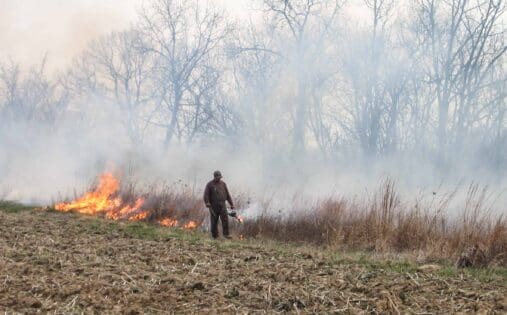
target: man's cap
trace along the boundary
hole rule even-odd
[[[213,174],[214,177],[222,177],[222,176],[221,172],[217,170],[217,172],[216,170]]]

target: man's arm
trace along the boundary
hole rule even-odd
[[[210,187],[209,183],[208,183],[205,188],[204,193],[204,197],[203,195],[204,202],[207,208],[208,207],[210,206],[209,195],[210,191]]]
[[[232,209],[234,209],[234,205],[233,204],[232,199],[229,192],[226,184],[224,182],[224,185],[226,193],[227,200],[229,203]]]

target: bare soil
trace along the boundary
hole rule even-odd
[[[259,241],[212,241],[203,233],[147,226],[139,223],[110,223],[104,220],[76,215],[43,211],[20,211],[11,213],[0,210],[0,311],[10,313],[116,313],[127,314],[150,313],[274,313],[281,312],[324,313],[416,313],[421,314],[462,312],[507,313],[507,289],[504,279],[481,279],[468,272],[443,274],[440,267],[430,268],[387,264],[374,267],[370,263],[344,259],[317,248],[290,246]]]

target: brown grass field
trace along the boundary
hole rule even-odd
[[[241,227],[241,233],[246,236],[267,238],[282,241],[294,241],[350,251],[364,251],[376,253],[394,253],[408,255],[415,261],[424,262],[445,261],[452,264],[463,251],[476,245],[480,250],[481,257],[476,262],[477,266],[485,267],[500,266],[507,267],[507,217],[494,211],[490,201],[492,195],[485,188],[481,189],[477,184],[469,186],[465,199],[458,205],[458,209],[453,215],[449,206],[455,197],[453,193],[445,194],[430,201],[415,200],[411,201],[404,200],[398,195],[394,181],[386,180],[370,200],[359,202],[354,202],[344,199],[338,200],[331,198],[319,201],[305,211],[285,216],[277,216],[263,214],[245,222]]]
[[[476,185],[470,185],[461,200],[457,201],[456,192],[442,193],[427,198],[400,196],[394,181],[386,179],[372,196],[361,200],[349,200],[345,198],[330,197],[305,203],[297,200],[288,200],[287,204],[294,209],[277,211],[269,200],[261,200],[261,211],[252,216],[249,212],[248,196],[240,194],[234,197],[239,213],[245,216],[244,224],[233,224],[236,235],[244,238],[270,240],[311,245],[345,251],[358,251],[376,254],[388,254],[403,255],[418,263],[428,263],[444,261],[452,265],[462,252],[476,245],[480,251],[480,258],[475,261],[477,267],[507,267],[507,217],[500,212],[492,201],[495,195]],[[128,180],[122,181],[118,180],[118,190],[107,198],[122,200],[120,207],[130,207],[142,199],[142,205],[135,210],[121,215],[116,210],[94,213],[100,217],[119,217],[120,219],[158,224],[164,219],[176,222],[179,227],[191,222],[202,230],[208,228],[207,210],[203,206],[202,196],[185,185],[169,185],[140,187]],[[97,188],[96,184],[91,186],[90,192]]]
[[[277,241],[270,241],[257,234],[257,239],[212,241],[206,233],[175,228],[166,228],[141,222],[113,221],[77,214],[40,210],[3,202],[0,206],[0,311],[7,313],[107,314],[228,313],[334,313],[338,314],[391,313],[433,314],[440,313],[507,313],[507,271],[498,267],[458,270],[444,262],[428,266],[409,261],[399,255],[382,255],[373,251],[359,253],[334,249],[328,246],[303,245]],[[288,237],[288,227],[281,238]],[[255,226],[250,222],[247,229]]]

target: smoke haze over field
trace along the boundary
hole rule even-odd
[[[466,14],[456,15],[450,5],[423,0],[399,1],[287,1],[268,0],[262,1],[183,1],[155,0],[101,1],[3,1],[0,9],[0,198],[47,204],[85,190],[97,174],[107,169],[117,169],[143,187],[159,180],[192,187],[199,195],[214,169],[221,169],[231,189],[258,205],[269,200],[276,209],[332,196],[364,198],[373,194],[383,178],[393,178],[403,194],[431,199],[460,187],[458,197],[473,182],[489,186],[495,196],[506,189],[507,151],[507,120],[505,56],[505,1],[485,1],[479,8],[458,0],[451,1]],[[408,10],[404,15],[397,14],[402,6]],[[503,194],[496,204],[505,205]],[[454,13],[457,24],[449,24]],[[434,19],[437,27],[428,27]]]
[[[88,41],[98,36],[106,34],[114,30],[120,30],[128,26],[135,18],[135,7],[138,0],[112,1],[85,1],[81,0],[63,1],[54,0],[42,1],[32,0],[18,1],[2,0],[0,4],[0,40],[2,47],[0,58],[4,59],[9,57],[20,63],[32,65],[39,62],[46,52],[50,59],[51,66],[56,69],[69,65],[70,61],[81,51],[85,48]]]
[[[25,0],[21,1],[13,0],[1,0],[0,5],[0,42],[2,43],[0,53],[0,61],[10,58],[26,66],[39,63],[42,57],[47,53],[49,58],[48,65],[51,71],[61,70],[68,66],[71,62],[86,46],[90,40],[106,34],[128,28],[130,24],[135,23],[137,12],[142,4],[143,0],[50,0]],[[227,8],[231,15],[243,18],[250,15],[248,0],[222,0],[215,3]]]

